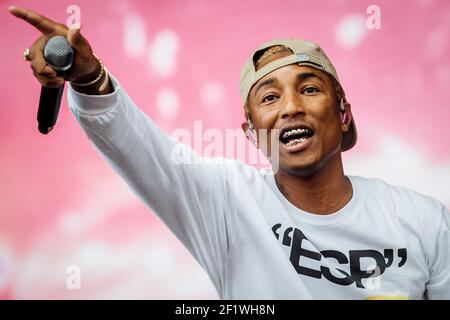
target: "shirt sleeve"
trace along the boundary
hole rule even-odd
[[[433,254],[430,261],[431,265],[429,270],[430,278],[426,287],[426,295],[428,299],[438,300],[446,300],[450,299],[450,212],[441,204],[439,204],[441,213],[441,219],[439,225],[439,230],[434,238],[433,236],[434,243]]]
[[[117,79],[111,76],[114,92],[108,95],[92,96],[79,93],[69,86],[68,99],[70,109],[94,146],[119,175],[124,179],[138,197],[160,218],[185,246],[207,272],[219,292],[223,281],[223,268],[228,254],[230,222],[229,185],[227,181],[227,168],[233,161],[220,158],[201,158],[189,147],[177,141],[165,133],[145,114],[137,106],[121,87]]]

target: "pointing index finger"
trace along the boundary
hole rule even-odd
[[[59,24],[36,13],[26,9],[14,6],[10,6],[9,9],[10,13],[19,18],[31,24],[32,25],[44,34],[49,34],[58,31],[59,27]]]

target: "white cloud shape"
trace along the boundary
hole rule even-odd
[[[429,59],[434,61],[440,58],[444,54],[445,50],[448,40],[448,35],[449,37],[448,31],[444,28],[439,28],[431,31],[428,35],[424,46],[425,56]]]
[[[344,48],[351,48],[355,47],[360,44],[363,39],[367,33],[366,20],[363,15],[348,15],[341,19],[338,24],[336,28],[335,34],[335,38],[338,44],[339,45]]]
[[[12,278],[14,267],[15,258],[12,250],[10,246],[8,241],[0,239],[0,292],[8,285]]]
[[[373,152],[361,155],[349,156],[344,162],[347,174],[367,177],[380,178],[392,184],[404,186],[418,192],[432,196],[440,201],[445,205],[450,205],[450,170],[450,160],[444,163],[437,163],[428,157],[426,150],[421,150],[420,146],[408,143],[395,134],[383,133],[379,132],[377,136],[377,144]]]
[[[173,89],[169,88],[163,88],[157,92],[156,97],[156,105],[158,112],[160,116],[167,119],[171,119],[175,117],[178,113],[180,104],[177,92]]]
[[[177,54],[179,46],[179,39],[177,35],[174,31],[170,30],[162,30],[157,34],[150,47],[149,56],[149,61],[151,70],[157,75],[163,77],[167,77],[172,75],[176,71],[177,61]]]
[[[224,87],[220,84],[216,82],[211,81],[206,83],[202,86],[200,94],[201,94],[201,99],[204,105],[208,107],[212,107],[220,105],[223,101],[225,96],[225,92]]]
[[[144,20],[139,15],[130,13],[131,14],[126,15],[123,21],[124,43],[124,48],[127,55],[132,58],[136,58],[140,57],[144,55],[147,43],[147,38],[145,24]]]
[[[217,298],[213,285],[206,274],[185,249],[181,250],[181,246],[169,231],[155,228],[144,234],[138,234],[119,245],[85,237],[80,237],[71,243],[54,243],[55,234],[40,239],[21,260],[16,271],[17,275],[13,285],[13,294],[15,299],[171,299],[202,298]],[[76,266],[80,271],[80,290],[71,290],[67,286],[67,281],[70,276],[67,272],[68,266]]]
[[[67,235],[73,235],[80,234],[89,230],[124,207],[135,201],[135,196],[125,182],[117,176],[108,176],[98,175],[94,172],[95,168],[89,168],[85,166],[80,166],[76,168],[86,177],[82,184],[86,187],[81,187],[75,203],[68,205],[68,208],[64,209],[59,216],[59,229]],[[95,180],[91,177],[99,177]]]

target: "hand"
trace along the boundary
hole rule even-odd
[[[39,30],[42,34],[34,43],[30,49],[29,59],[31,63],[31,67],[35,76],[44,87],[57,87],[62,85],[65,81],[84,82],[95,78],[98,74],[100,70],[100,64],[93,54],[91,47],[88,42],[81,34],[79,29],[70,29],[63,24],[57,23],[32,11],[22,8],[11,6],[9,9],[10,13],[32,25]],[[72,66],[66,74],[64,78],[57,76],[56,71],[47,65],[44,56],[44,49],[46,44],[49,39],[58,35],[65,36],[73,48],[75,53],[74,61]]]

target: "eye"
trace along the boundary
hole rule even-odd
[[[278,97],[275,95],[271,94],[266,96],[262,99],[262,103],[268,102],[272,102],[276,100],[275,99]]]
[[[308,87],[304,89],[303,92],[304,93],[309,94],[319,92],[319,90],[317,88],[313,87]]]

